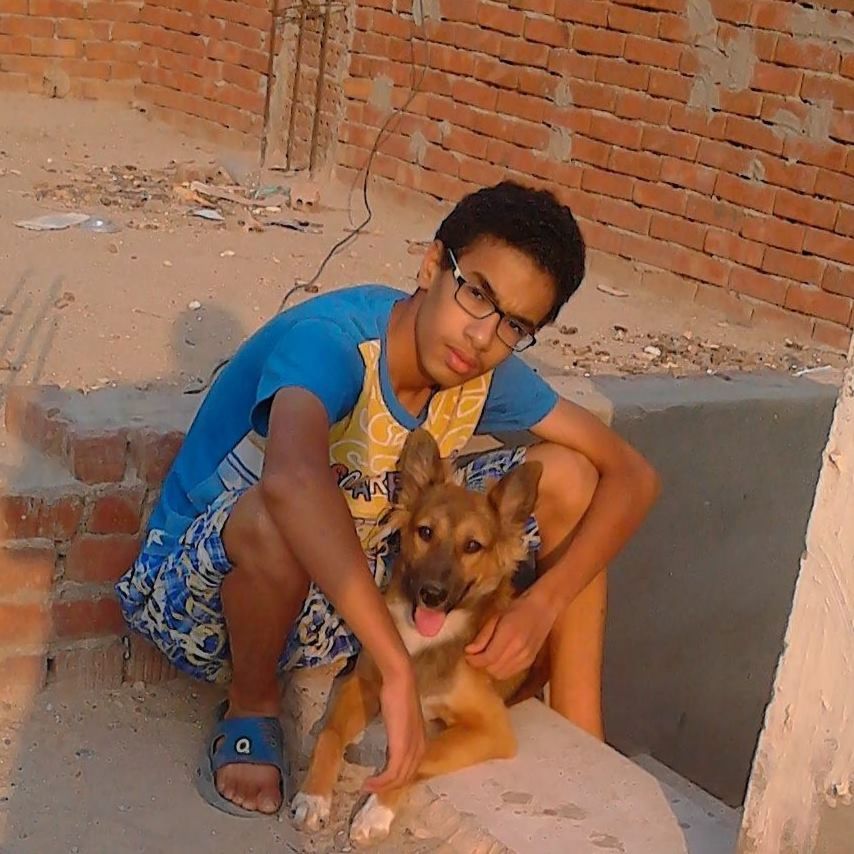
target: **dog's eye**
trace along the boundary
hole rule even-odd
[[[433,531],[431,527],[424,525],[417,527],[417,532],[419,536],[423,541],[428,542],[432,539]]]
[[[470,554],[475,553],[479,551],[483,548],[482,544],[476,540],[470,538],[465,544],[464,549],[465,553]]]

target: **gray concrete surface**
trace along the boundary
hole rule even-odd
[[[819,469],[837,392],[835,386],[772,375],[725,378],[596,380],[596,388],[613,403],[613,426],[651,460],[663,478],[663,495],[646,524],[611,569],[605,672],[606,729],[610,741],[627,754],[648,753],[729,804],[741,804],[783,640]]]

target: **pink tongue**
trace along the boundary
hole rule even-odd
[[[438,634],[444,623],[446,616],[444,612],[426,608],[421,606],[417,606],[415,612],[414,618],[416,628],[422,636],[433,637]]]

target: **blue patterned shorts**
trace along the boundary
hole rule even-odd
[[[166,557],[143,550],[129,571],[118,581],[116,588],[125,618],[130,626],[154,643],[179,670],[206,681],[224,683],[230,681],[231,671],[227,632],[223,614],[220,587],[231,567],[220,536],[227,519],[242,490],[224,492],[205,512],[195,519],[180,541],[177,549]],[[312,583],[301,612],[286,641],[279,663],[280,670],[321,665],[356,655],[360,647],[358,641],[321,591]],[[456,479],[471,489],[484,491],[488,480],[499,478],[524,461],[526,449],[522,447],[489,452],[476,456],[457,469]],[[369,565],[378,585],[383,588],[387,583],[397,550],[395,537],[391,536],[367,553]],[[525,538],[532,552],[540,545],[536,522],[532,517],[526,527]]]

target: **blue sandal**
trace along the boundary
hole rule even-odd
[[[205,752],[197,772],[197,789],[204,800],[212,806],[233,816],[249,818],[266,818],[275,817],[286,802],[286,786],[288,767],[284,754],[284,739],[280,721],[275,717],[243,717],[226,719],[227,701],[223,701],[216,709],[213,729],[206,743]],[[269,814],[243,808],[222,796],[215,786],[215,773],[226,764],[251,764],[272,765],[278,769],[280,776],[280,791],[282,798],[279,811]]]

